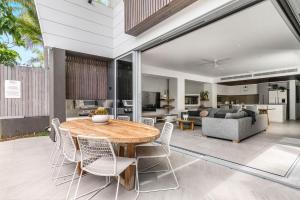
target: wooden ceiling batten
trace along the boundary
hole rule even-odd
[[[125,16],[125,32],[130,35],[137,36],[142,33],[164,20],[188,6],[198,0],[124,0]]]

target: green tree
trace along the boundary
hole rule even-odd
[[[16,60],[20,58],[19,54],[16,51],[8,49],[6,45],[4,44],[0,44],[0,64],[2,64],[6,66],[14,66],[16,64]]]
[[[0,58],[6,60],[0,61],[2,64],[6,63],[16,63],[16,59],[20,58],[19,54],[15,51],[10,49],[11,47],[16,46],[22,46],[28,48],[33,49],[33,53],[37,56],[28,62],[33,62],[37,63],[39,62],[41,66],[44,61],[43,52],[39,50],[39,46],[43,46],[43,41],[40,27],[36,10],[34,0],[1,0],[0,7],[0,35],[1,53],[4,55]],[[13,59],[10,62],[6,59]]]
[[[40,26],[36,9],[34,2],[34,0],[6,0],[13,4],[14,2],[14,11],[18,13],[17,22],[17,23],[20,28],[21,26],[20,31],[22,35],[22,38],[25,42],[27,48],[31,48],[37,46],[43,45],[43,41]]]
[[[17,19],[13,14],[13,8],[9,6],[9,4],[7,0],[3,0],[0,4],[0,57],[0,64],[8,65],[10,66],[15,64],[17,59],[19,58],[19,54],[15,51],[13,50],[8,49],[14,45],[23,46],[25,45],[25,43],[22,39],[22,35],[19,25],[18,27]],[[13,41],[10,41],[9,37],[12,37]]]
[[[29,60],[29,64],[33,65],[35,62],[35,66],[42,66],[44,62],[44,55],[43,51],[41,51],[39,47],[43,46],[43,41],[40,26],[36,9],[34,2],[34,0],[5,0],[9,2],[15,14],[16,18],[17,18],[16,23],[20,28],[19,32],[20,32],[22,36],[21,39],[24,43],[25,45],[24,46],[28,49],[32,49],[32,50],[35,55],[35,57]]]

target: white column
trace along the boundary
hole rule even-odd
[[[185,110],[185,79],[180,77],[178,77],[177,80],[177,112],[179,113]]]
[[[290,113],[290,120],[296,120],[296,80],[290,80],[289,83],[289,87],[290,91],[289,95]]]
[[[211,102],[212,102],[211,106],[214,108],[217,108],[217,84],[215,83],[210,84],[212,85],[211,98]]]
[[[205,83],[204,86],[204,90],[208,91],[209,93],[209,102],[205,103],[205,106],[210,107],[217,108],[217,84],[213,83]]]
[[[137,51],[134,51],[133,54],[133,104],[134,108],[133,113],[133,120],[138,122],[141,120],[142,108],[142,96],[141,75],[141,52]]]

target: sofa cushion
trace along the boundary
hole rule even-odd
[[[196,110],[194,111],[188,111],[188,115],[191,116],[200,116],[200,111]]]
[[[232,113],[237,112],[235,110],[231,109],[218,109],[218,111],[214,114],[214,118],[225,118],[226,114],[228,113]]]
[[[209,115],[207,116],[213,118],[215,114],[219,109],[215,108],[211,108],[209,110],[208,108]]]
[[[239,111],[241,112],[233,113],[226,113],[225,119],[238,119],[242,118],[247,117],[247,113],[243,111]]]

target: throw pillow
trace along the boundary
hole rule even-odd
[[[206,117],[207,117],[209,113],[207,110],[204,110],[200,112],[200,117],[203,117],[201,118]]]

